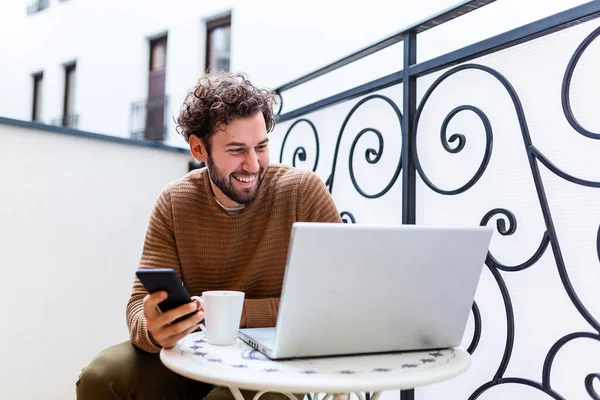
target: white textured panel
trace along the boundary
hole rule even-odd
[[[368,195],[375,195],[384,190],[391,181],[398,166],[402,142],[400,123],[392,106],[380,97],[364,102],[351,116],[343,132],[341,127],[354,106],[372,94],[303,116],[313,123],[318,133],[320,154],[316,171],[323,180],[327,180],[333,169],[333,159],[338,138],[342,132],[338,153],[333,184],[333,196],[340,211],[349,211],[355,216],[358,222],[374,222],[386,224],[401,224],[402,209],[401,202],[402,179],[400,173],[393,187],[384,196],[374,199],[365,198],[354,188],[349,171],[350,150],[354,141],[363,129],[369,128],[379,130],[383,139],[383,149],[380,160],[372,165],[365,160],[366,149],[379,150],[380,143],[376,134],[371,131],[365,133],[357,142],[352,160],[357,185]],[[286,141],[283,156],[283,163],[292,164],[294,152],[301,146],[306,149],[307,156],[305,162],[295,161],[298,168],[313,169],[316,156],[316,144],[313,132],[309,124],[302,121],[292,129]],[[271,161],[279,161],[281,145],[288,130],[295,121],[280,123],[271,135]],[[402,85],[397,85],[375,93],[390,99],[402,111]]]
[[[533,145],[562,170],[579,178],[598,181],[600,142],[580,135],[566,122],[561,103],[561,86],[566,67],[577,46],[599,25],[593,21],[474,61],[499,73],[498,78],[480,69],[466,69],[451,76],[437,87],[422,110],[417,131],[417,154],[426,177],[443,192],[455,191],[468,183],[478,172],[488,145],[484,120],[489,119],[493,138],[491,157],[482,177],[466,192],[454,195],[440,194],[429,188],[421,177],[417,177],[417,224],[476,225],[494,208],[506,209],[516,218],[516,227],[504,215],[491,216],[488,226],[502,218],[507,229],[516,228],[513,234],[501,235],[497,232],[492,240],[491,253],[503,265],[515,267],[528,261],[543,243],[547,226],[529,161],[518,111],[509,94],[513,87],[524,111],[522,116]],[[535,265],[520,271],[499,271],[496,278],[486,266],[476,296],[482,323],[481,336],[469,371],[454,380],[417,390],[418,399],[466,399],[500,372],[502,377],[532,380],[532,387],[516,381],[489,388],[479,397],[486,399],[522,398],[543,399],[549,396],[534,387],[542,382],[543,365],[552,346],[564,336],[574,332],[593,330],[576,309],[565,288],[552,246],[548,246]],[[600,216],[596,206],[600,198],[600,189],[578,186],[558,177],[537,161],[539,190],[543,188],[569,279],[583,306],[598,319],[600,302],[597,292],[600,276],[596,243]],[[360,222],[399,223],[401,219],[401,176],[387,195],[374,200],[364,199],[352,186],[347,166],[351,143],[361,129],[369,127],[381,129],[385,142],[385,156],[375,165],[366,164],[363,155],[367,147],[377,148],[374,134],[360,140],[353,163],[359,185],[368,193],[379,191],[388,182],[397,160],[387,151],[399,149],[402,140],[392,134],[394,123],[387,108],[373,102],[361,107],[348,126],[339,151],[333,194],[340,210],[350,210]],[[590,339],[578,339],[567,344],[556,355],[551,376],[552,387],[568,399],[586,396],[584,380],[588,374],[598,372],[597,354],[600,344]],[[575,116],[589,130],[597,130],[598,86],[599,42],[595,40],[587,49],[574,72],[570,97]],[[344,119],[359,98],[307,116],[318,128],[321,148],[318,172],[324,180],[329,176],[336,139]],[[440,131],[444,120],[454,108],[464,105],[476,106],[485,116],[481,117],[472,109],[457,113],[448,123],[445,141],[455,134],[463,134],[466,139],[464,149],[456,153],[446,152],[441,142]],[[312,146],[306,164],[309,169],[315,160],[312,132],[305,123],[286,144],[284,162],[290,163],[296,146]],[[418,79],[418,98],[422,97],[443,71]],[[467,349],[473,340],[475,323],[471,315],[462,345]],[[291,122],[280,125],[272,137],[275,150]],[[401,108],[401,84],[382,92],[392,97]],[[508,334],[508,311],[515,331],[514,338]],[[503,357],[510,359],[504,371],[500,370]],[[504,299],[501,291],[504,287],[509,295]],[[448,146],[456,149],[458,140]]]
[[[467,104],[481,108],[489,118],[494,135],[493,152],[489,165],[480,181],[466,193],[446,196],[435,193],[418,177],[417,200],[417,223],[436,224],[478,224],[486,213],[494,208],[506,208],[514,214],[518,224],[514,234],[506,236],[496,233],[492,240],[491,252],[500,262],[510,266],[521,264],[533,255],[541,242],[546,226],[515,109],[507,92],[495,78],[475,69],[456,73],[437,88],[425,107],[418,133],[418,154],[427,176],[438,186],[445,189],[457,189],[472,176],[482,158],[485,144],[482,124],[473,114],[455,117],[450,124],[450,133],[464,133],[467,139],[465,148],[457,154],[447,153],[440,144],[439,133],[443,120],[454,107]],[[549,246],[544,255],[531,267],[522,271],[500,272],[512,302],[515,332],[511,358],[503,377],[528,379],[541,384],[543,364],[552,347],[559,339],[573,332],[594,332],[575,307],[564,286],[563,279],[568,279],[582,304],[596,319],[600,319],[600,298],[597,290],[600,280],[597,238],[600,221],[600,189],[580,186],[562,179],[538,162],[539,180],[545,193],[562,257]],[[533,145],[561,170],[582,179],[600,181],[600,142],[580,135],[567,122],[561,106],[561,86],[566,67],[577,46],[599,25],[596,20],[472,62],[490,67],[501,73],[515,89],[520,99]],[[506,345],[506,310],[499,298],[499,287],[490,275],[482,277],[476,298],[482,314],[482,338],[473,356],[473,368],[455,380],[418,390],[418,398],[466,399],[479,387],[493,379]],[[556,355],[550,381],[554,389],[568,400],[588,398],[583,381],[588,374],[599,372],[598,354],[600,342],[584,338],[568,343]],[[588,130],[598,131],[598,66],[600,62],[599,42],[593,42],[582,57],[574,74],[571,92],[571,103],[576,116]],[[488,389],[479,399],[532,398],[550,398],[540,390],[517,383],[508,383]],[[419,79],[419,92],[421,97],[434,80],[434,76]],[[560,276],[556,259],[565,261],[566,275]],[[472,335],[471,321],[464,342],[467,347]],[[496,216],[488,224],[495,224]]]

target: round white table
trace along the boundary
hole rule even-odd
[[[220,386],[229,387],[236,400],[244,400],[239,389],[258,391],[255,400],[266,392],[277,392],[285,394],[292,400],[297,399],[290,393],[313,393],[318,400],[317,393],[327,393],[326,399],[332,395],[336,398],[345,397],[345,394],[354,393],[362,400],[361,392],[372,392],[371,400],[377,400],[382,391],[410,389],[442,381],[453,377],[465,371],[470,366],[470,356],[466,351],[456,348],[431,351],[394,353],[369,355],[286,360],[282,361],[272,361],[239,339],[232,346],[215,346],[204,341],[204,332],[195,332],[180,341],[175,347],[161,350],[160,357],[165,366],[175,372],[188,378]]]

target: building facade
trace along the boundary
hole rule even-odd
[[[186,146],[175,130],[174,119],[185,96],[207,69],[229,69],[246,72],[259,84],[274,88],[434,13],[453,5],[454,0],[431,0],[427,2],[395,2],[380,0],[343,6],[334,1],[322,2],[314,0],[286,5],[270,0],[251,1],[225,0],[210,2],[179,0],[168,3],[156,0],[109,0],[101,2],[74,0],[28,0],[4,3],[0,17],[0,33],[5,39],[0,44],[0,90],[0,116],[69,127],[81,130],[119,136],[164,141],[170,144]],[[521,6],[522,13],[515,15],[511,12],[513,0],[492,11],[506,15],[506,20],[480,18],[451,37],[437,32],[419,50],[419,58],[428,57],[577,4],[582,1],[544,2],[540,0]],[[291,92],[285,100],[285,107],[293,107],[391,72],[402,54],[393,50],[372,57],[345,70]]]

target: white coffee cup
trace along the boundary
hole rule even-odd
[[[244,302],[244,292],[236,291],[205,291],[199,299],[203,307],[205,316],[204,325],[200,324],[201,330],[205,332],[207,342],[214,345],[231,345],[236,343]]]

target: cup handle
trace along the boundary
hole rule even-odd
[[[192,300],[196,300],[201,304],[199,305],[203,308],[204,303],[203,305],[204,300],[203,297],[199,296],[191,296]],[[200,323],[199,326],[200,329],[205,333],[205,337],[209,336],[208,335],[208,332],[204,324]]]
[[[204,304],[203,305],[204,300],[203,297],[199,296],[191,296],[192,301],[193,300],[197,300],[202,308],[203,308]]]

